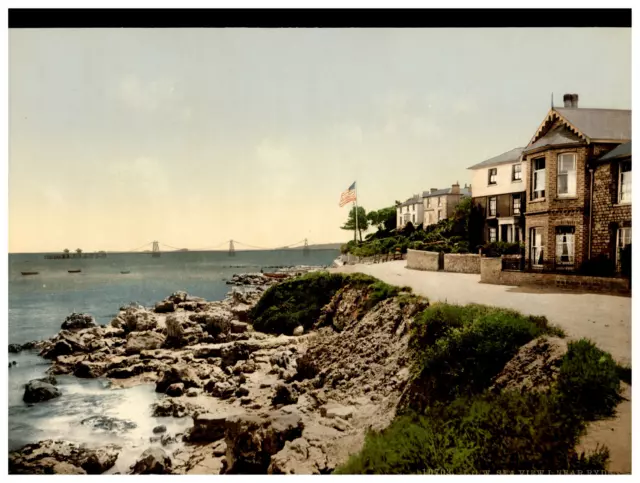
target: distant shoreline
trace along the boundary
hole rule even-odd
[[[256,249],[235,249],[235,253],[244,252],[261,252],[284,251],[303,251],[305,247],[294,247],[292,248]],[[229,249],[203,250],[190,250],[185,250],[160,251],[164,254],[175,253],[208,253],[215,252],[226,253]],[[320,251],[339,250],[342,244],[311,245],[307,248],[311,251]],[[62,255],[58,252],[41,251],[43,252],[8,252],[9,255]],[[140,252],[138,251],[117,251],[104,251],[108,254],[150,254],[153,252],[149,251]],[[91,255],[95,252],[87,252],[82,254]],[[69,257],[70,259],[74,257]]]

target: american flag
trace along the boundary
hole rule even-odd
[[[339,206],[342,207],[350,202],[355,201],[356,201],[356,192],[355,190],[356,182],[352,182],[354,183],[345,191],[341,194],[341,196]]]

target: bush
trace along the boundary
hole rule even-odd
[[[503,255],[521,255],[524,247],[522,243],[511,243],[499,241],[500,242],[493,242],[485,244],[482,248],[482,253],[488,257],[499,257]]]

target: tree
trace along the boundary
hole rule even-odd
[[[66,247],[63,251],[63,253],[68,254],[70,253],[70,250],[67,248]]]
[[[82,249],[78,248],[77,250],[76,248],[76,252],[79,256],[82,252]]]
[[[360,241],[362,242],[362,231],[366,231],[369,226],[366,210],[362,207],[357,207],[358,225],[358,229]],[[349,213],[347,222],[340,229],[347,230],[354,230],[354,240],[356,236],[355,232],[356,226],[356,210],[354,206]]]
[[[370,221],[372,226],[375,225],[378,230],[390,230],[396,227],[396,208],[392,206],[375,211],[369,212],[367,216],[368,220]]]

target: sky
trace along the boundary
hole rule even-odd
[[[352,235],[341,228],[350,208],[338,206],[340,193],[356,180],[359,205],[368,210],[383,208],[425,190],[471,182],[469,166],[519,146],[526,145],[550,108],[552,92],[559,107],[564,93],[579,93],[581,107],[631,109],[631,29],[498,29],[92,29],[10,30],[9,42],[9,252],[131,250],[156,239],[164,245],[194,249],[215,246],[229,239],[260,247],[286,246],[307,237],[310,243],[346,242]]]

